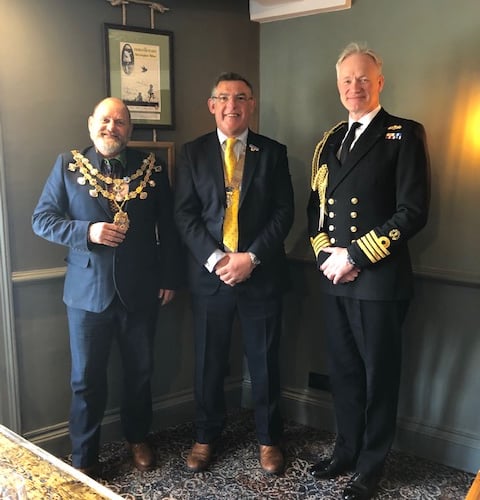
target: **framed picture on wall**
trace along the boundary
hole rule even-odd
[[[147,128],[174,129],[173,49],[173,32],[111,24],[105,24],[106,78],[108,95],[120,98],[126,103],[130,111],[133,123],[137,127]]]
[[[169,181],[171,186],[173,186],[175,177],[175,143],[166,141],[129,141],[128,146],[145,152],[146,153],[154,153],[157,158],[167,167]]]

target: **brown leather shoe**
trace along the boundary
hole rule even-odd
[[[186,465],[189,470],[196,473],[201,472],[207,469],[212,459],[213,453],[213,444],[206,444],[195,442],[192,448],[187,457],[186,461]]]
[[[283,471],[285,466],[283,454],[278,446],[260,445],[259,449],[260,451],[260,464],[263,470],[268,474],[281,474]]]
[[[139,443],[129,443],[129,447],[132,454],[132,458],[134,465],[138,470],[142,471],[146,471],[150,470],[154,467],[155,463],[155,458],[152,450],[147,442],[141,442]]]

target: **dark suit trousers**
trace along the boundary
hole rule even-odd
[[[257,437],[260,443],[268,445],[277,443],[282,433],[282,421],[279,409],[280,390],[278,356],[281,322],[282,301],[280,297],[261,299],[251,299],[245,294],[239,293],[237,288],[223,285],[215,295],[192,295],[195,329],[195,362],[196,438],[199,443],[210,443],[219,437],[224,426],[226,410],[224,392],[224,380],[228,370],[229,362],[230,344],[234,319],[237,313],[240,322],[244,347],[251,379]]]
[[[381,473],[385,459],[391,447],[395,435],[397,407],[401,365],[401,347],[402,341],[401,330],[408,308],[408,301],[371,301],[323,295],[325,325],[329,354],[329,372],[334,401],[337,427],[337,435],[334,456],[353,464],[357,472],[370,473]]]
[[[121,422],[126,440],[133,443],[144,441],[150,428],[152,415],[152,407],[150,381],[153,367],[153,342],[158,308],[157,304],[141,311],[128,312],[117,297],[106,310],[100,313],[95,313],[68,307],[67,311],[69,324],[72,363],[71,378],[72,399],[70,414],[70,434],[72,445],[72,464],[76,467],[88,467],[97,461],[99,445],[100,428],[107,402],[107,366],[113,338],[117,340],[123,367],[123,386],[121,408]]]

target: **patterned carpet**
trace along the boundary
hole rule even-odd
[[[130,500],[214,500],[218,499],[239,500],[268,500],[272,499],[291,500],[338,500],[350,476],[324,481],[314,480],[308,473],[309,466],[318,459],[329,457],[332,448],[334,435],[287,421],[283,446],[288,464],[283,476],[271,477],[264,474],[258,463],[258,447],[255,437],[252,411],[240,410],[231,414],[215,459],[208,472],[193,474],[185,468],[185,458],[192,443],[193,424],[183,424],[151,434],[151,442],[157,455],[157,466],[152,472],[142,472],[134,470],[123,442],[113,442],[102,447],[100,458],[103,470],[99,481],[124,498]],[[474,475],[397,452],[391,452],[377,493],[376,500],[463,500],[474,478]]]

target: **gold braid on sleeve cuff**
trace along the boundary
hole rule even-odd
[[[366,256],[372,263],[376,263],[390,255],[388,248],[390,245],[390,239],[385,236],[378,236],[373,229],[371,231],[357,240],[357,243],[359,247]]]
[[[330,245],[330,243],[328,235],[324,232],[320,232],[317,236],[313,237],[310,237],[310,241],[314,252],[317,259],[320,252],[323,248],[331,246]]]

